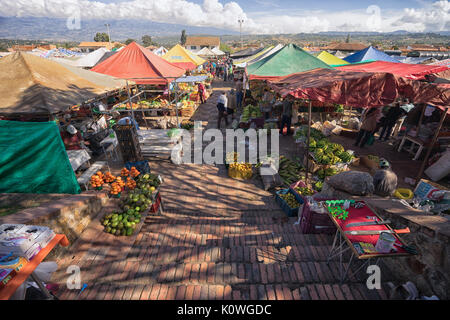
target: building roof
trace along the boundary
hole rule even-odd
[[[191,46],[191,45],[198,46],[220,46],[220,37],[207,37],[199,36],[191,37],[193,36],[188,36],[186,40],[186,44],[184,45]]]
[[[361,43],[332,43],[327,46],[328,47],[322,48],[326,50],[353,51],[358,51],[362,50],[368,46]]]
[[[112,43],[106,42],[81,42],[78,47],[81,48],[88,47],[95,47],[97,48],[104,47],[111,50],[113,48],[117,45],[124,45],[119,42],[110,42]]]

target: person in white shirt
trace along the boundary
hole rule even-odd
[[[228,126],[227,111],[228,100],[225,92],[221,92],[221,94],[218,99],[217,105],[218,113],[218,128],[220,129],[222,118],[225,119],[226,126]]]

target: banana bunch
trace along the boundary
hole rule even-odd
[[[285,194],[280,194],[280,198],[282,198],[288,205],[291,209],[298,208],[300,207],[300,204],[292,193],[289,193]]]
[[[283,156],[280,156],[279,170],[279,174],[283,181],[286,185],[289,185],[300,180],[300,176],[299,174],[302,167],[301,165]]]

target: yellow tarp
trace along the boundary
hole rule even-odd
[[[162,57],[169,62],[174,63],[193,63],[197,66],[204,64],[207,61],[196,55],[187,49],[178,44],[171,49]]]
[[[319,55],[317,55],[317,58],[329,65],[331,66],[336,65],[340,65],[349,64],[348,62],[337,57],[325,51],[321,51]]]

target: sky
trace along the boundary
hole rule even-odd
[[[350,1],[322,0],[318,1],[306,0],[200,0],[0,0],[0,16],[11,17],[24,17],[28,16],[68,18],[78,16],[82,19],[139,19],[167,23],[174,23],[193,26],[213,27],[228,30],[239,31],[238,19],[244,20],[242,27],[243,33],[252,34],[310,33],[326,31],[340,31],[344,32],[365,31],[391,32],[398,30],[404,30],[412,32],[433,32],[450,30],[450,0],[364,0]]]

